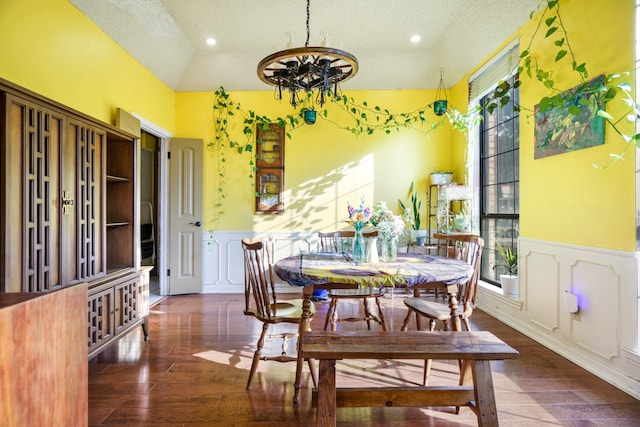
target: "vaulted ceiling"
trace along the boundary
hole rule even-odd
[[[342,85],[343,89],[410,89],[437,88],[442,71],[446,86],[454,84],[511,36],[527,21],[540,2],[536,0],[310,0],[310,46],[319,45],[322,33],[328,33],[329,45],[353,53],[359,61],[359,73]],[[256,74],[257,64],[262,58],[285,47],[285,33],[293,33],[294,46],[303,46],[306,38],[306,0],[69,0],[73,4],[156,76],[176,91],[210,91],[222,86],[229,90],[270,90],[269,86],[259,80]],[[415,34],[422,36],[419,43],[410,43],[410,37]],[[218,42],[212,46],[206,44],[205,39],[212,37]]]

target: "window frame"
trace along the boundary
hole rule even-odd
[[[492,92],[482,97],[479,102],[483,107],[481,111],[482,120],[478,127],[477,139],[479,148],[477,166],[479,171],[478,178],[479,210],[478,218],[480,234],[485,241],[480,280],[500,288],[499,276],[509,272],[498,267],[499,262],[496,241],[505,247],[510,247],[516,254],[518,250],[519,224],[519,122],[520,116],[517,107],[519,103],[519,88],[513,88],[517,73],[503,79],[511,84],[511,99],[508,105],[496,108],[490,114],[487,107],[491,100]],[[493,133],[494,142],[487,139],[488,133]],[[509,171],[506,165],[510,163],[513,168]],[[511,189],[511,195],[507,194],[507,189]],[[505,206],[501,204],[505,202],[509,202]]]

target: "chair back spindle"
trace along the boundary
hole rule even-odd
[[[353,239],[355,236],[355,231],[349,230],[343,230],[345,231],[318,232],[318,236],[320,240],[320,251],[327,253],[334,253],[351,252],[353,244]],[[363,232],[363,237],[375,237],[379,234],[377,230]]]
[[[457,234],[451,235],[435,233],[434,236],[437,240],[437,250],[438,255],[463,260],[473,267],[473,273],[471,277],[460,289],[459,301],[463,304],[464,311],[471,310],[475,305],[477,290],[477,285],[481,263],[481,258],[484,245],[484,241],[480,236],[469,234]]]
[[[274,259],[273,251],[274,251],[275,242],[272,237],[262,240],[253,240],[243,239],[242,244],[244,252],[245,286],[245,314],[251,314],[263,319],[271,319],[275,314],[273,308],[277,298],[275,290],[275,279],[273,267]]]

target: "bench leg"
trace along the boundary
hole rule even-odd
[[[332,427],[336,426],[336,381],[335,360],[319,360],[318,396],[316,415],[316,427]]]
[[[491,373],[490,361],[486,360],[475,360],[473,364],[472,372],[474,384],[476,407],[479,427],[498,427],[498,419]]]

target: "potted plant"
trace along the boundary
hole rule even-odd
[[[421,223],[420,212],[422,202],[418,199],[418,195],[417,191],[414,191],[414,184],[412,181],[409,191],[411,203],[411,209],[410,211],[400,199],[399,203],[404,213],[408,213],[412,227],[412,240],[415,240],[417,245],[422,246],[425,244],[426,238],[426,230],[420,230]]]
[[[438,170],[431,173],[430,177],[432,185],[446,185],[452,182],[453,175],[453,171],[449,170]]]
[[[518,255],[509,247],[504,247],[498,242],[496,242],[496,249],[499,260],[493,267],[494,271],[499,267],[506,269],[507,274],[502,274],[499,276],[504,295],[510,297],[517,299],[518,297]]]

